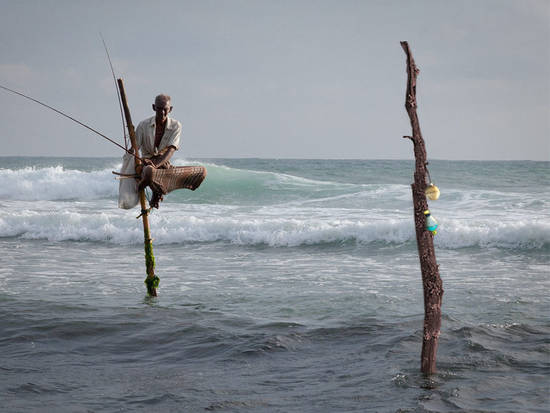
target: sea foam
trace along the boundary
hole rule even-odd
[[[110,170],[86,172],[72,169],[65,169],[61,166],[40,168],[30,167],[15,170],[9,169],[0,169],[0,181],[4,183],[0,187],[0,199],[8,200],[85,200],[111,198],[118,195],[118,184]]]
[[[218,207],[210,210],[204,205],[189,205],[181,209],[172,207],[151,215],[150,220],[156,243],[161,244],[197,242],[225,242],[241,245],[267,245],[275,247],[294,247],[325,244],[352,243],[363,244],[378,243],[398,245],[415,243],[413,219],[361,215],[345,218],[326,214],[322,217],[312,211],[287,211],[275,209],[244,213],[236,209]],[[87,213],[74,209],[65,210],[57,205],[44,206],[40,211],[25,209],[4,213],[0,220],[0,237],[19,237],[25,239],[47,239],[51,241],[93,241],[120,244],[137,244],[142,242],[141,224],[135,220],[136,211],[118,211],[113,208],[101,210],[98,203],[97,209],[91,208]],[[505,222],[496,219],[473,222],[463,219],[442,219],[435,240],[435,245],[440,248],[453,249],[469,247],[519,249],[539,249],[550,246],[550,222],[522,220]]]
[[[350,243],[365,244],[378,243],[395,245],[415,243],[410,186],[406,184],[346,183],[310,179],[278,172],[242,169],[207,163],[208,178],[197,191],[176,191],[168,195],[160,210],[150,216],[155,243],[224,242],[242,245],[267,245],[277,247],[296,247],[310,245]],[[116,208],[118,184],[111,172],[111,168],[87,171],[50,166],[0,170],[0,206],[4,209],[0,219],[0,237],[17,237],[25,239],[47,239],[53,241],[86,241],[122,244],[142,243],[141,227],[135,219],[138,211],[123,211]],[[550,221],[547,210],[547,197],[524,192],[500,192],[494,189],[459,189],[448,187],[438,202],[430,206],[440,225],[435,240],[436,247],[453,249],[470,247],[520,249],[540,249],[550,246]]]

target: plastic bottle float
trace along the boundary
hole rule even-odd
[[[432,233],[434,235],[438,234],[437,233],[436,228],[437,230],[438,224],[438,223],[436,219],[432,216],[429,210],[425,210],[424,213],[426,221],[426,229]]]

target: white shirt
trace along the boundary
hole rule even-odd
[[[180,137],[182,130],[182,126],[180,122],[174,119],[168,117],[166,123],[165,131],[158,147],[154,147],[156,126],[155,116],[141,121],[135,130],[137,147],[141,150],[142,157],[147,158],[160,154],[166,147],[173,146],[177,149],[179,149],[180,143]]]

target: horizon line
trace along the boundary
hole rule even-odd
[[[269,157],[247,156],[238,157],[216,156],[211,157],[206,156],[202,157],[186,157],[180,158],[174,157],[174,159],[187,159],[191,160],[212,159],[230,159],[255,160],[304,160],[332,160],[367,161],[415,161],[415,157],[409,158],[349,158],[345,157],[335,158],[328,158],[314,157],[310,158],[302,157]],[[83,156],[61,155],[54,156],[52,155],[0,155],[0,159],[3,158],[51,158],[84,159],[116,159],[120,156]],[[550,159],[546,160],[522,159],[456,159],[434,158],[428,158],[432,161],[466,162],[550,162]]]

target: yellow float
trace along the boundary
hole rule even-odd
[[[430,183],[428,187],[427,187],[425,191],[425,195],[431,200],[436,200],[438,199],[440,195],[440,191],[437,186],[436,186],[432,183]]]

